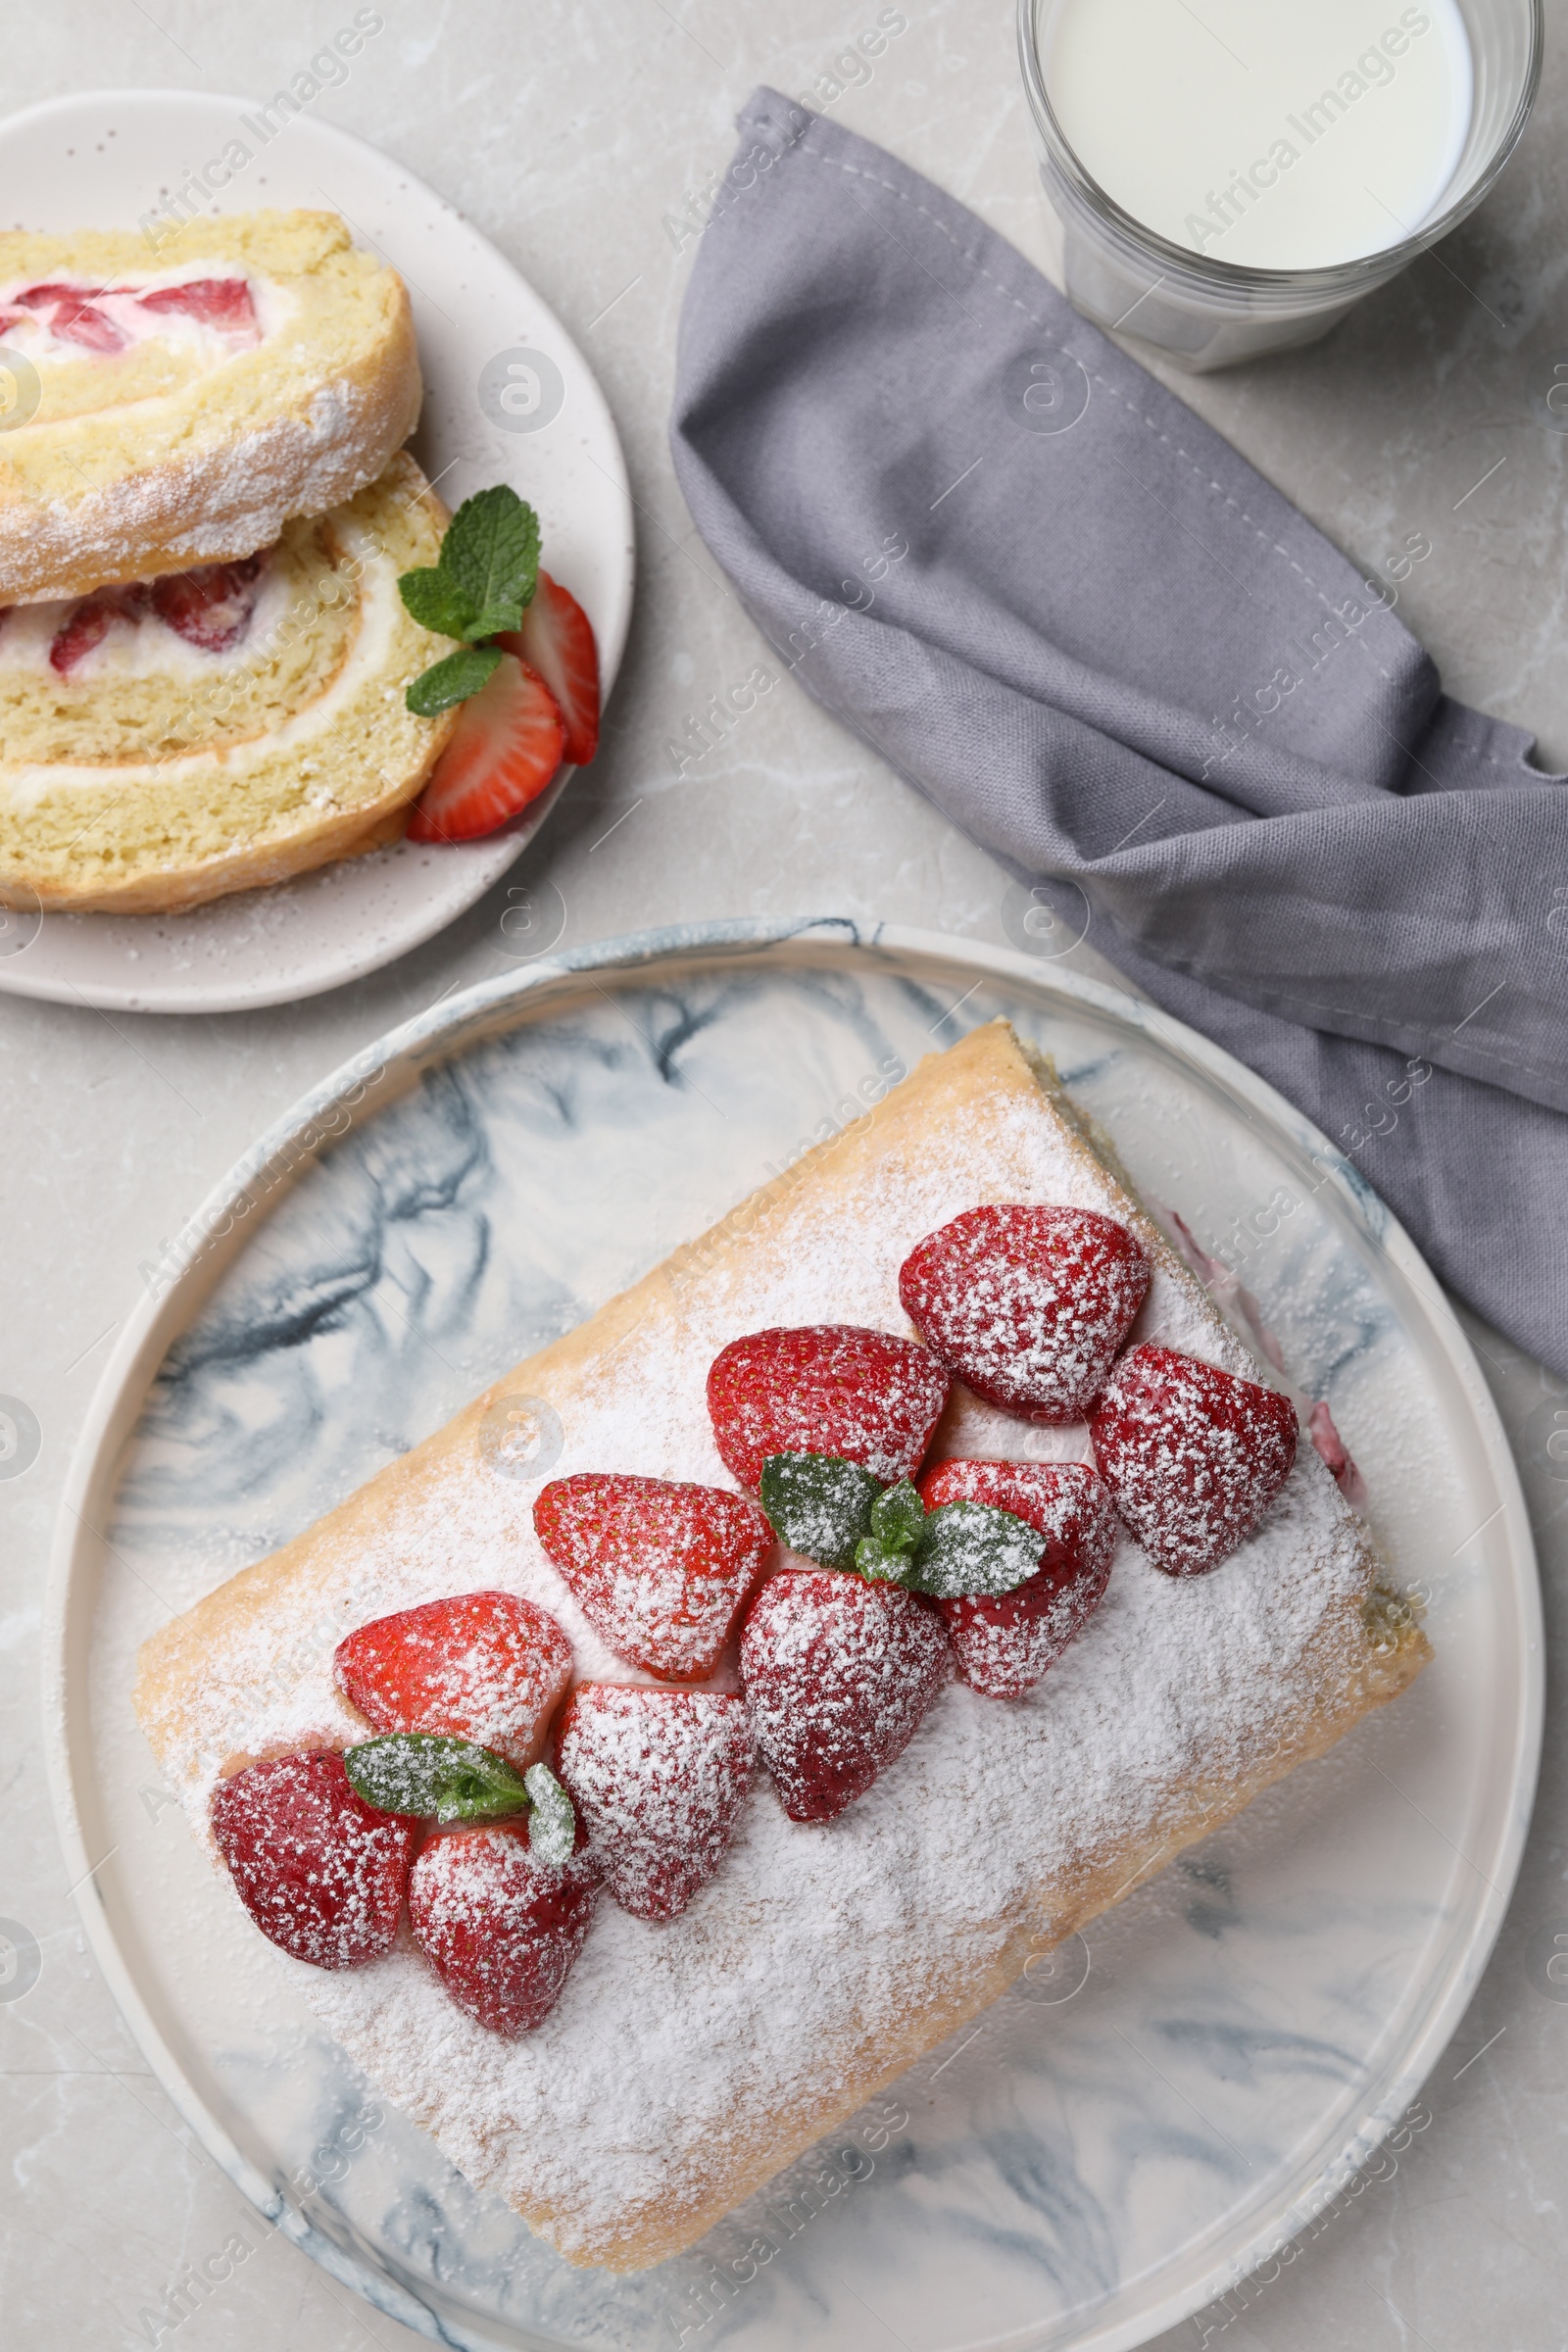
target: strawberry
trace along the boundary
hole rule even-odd
[[[415,807],[407,836],[415,842],[447,842],[474,838],[493,832],[536,799],[550,783],[562,761],[565,735],[561,710],[539,675],[508,652],[486,684],[461,705],[457,727]]]
[[[828,1821],[860,1795],[903,1751],[945,1678],[949,1661],[941,1622],[924,1601],[898,1588],[829,1571],[790,1571],[777,1574],[763,1586],[747,1618],[741,1644],[742,1676],[760,1744],[787,1814],[797,1822]]]
[[[95,297],[107,289],[73,286],[62,281],[44,281],[19,293],[11,299],[27,311],[49,311],[49,331],[59,339],[75,343],[98,354],[114,354],[125,348],[128,339],[105,313],[95,307]]]
[[[1091,1430],[1097,1463],[1122,1518],[1156,1567],[1172,1575],[1203,1574],[1246,1541],[1283,1487],[1297,1455],[1297,1411],[1287,1396],[1162,1346],[1145,1344],[1123,1358],[1093,1411]]]
[[[535,1531],[596,1630],[618,1655],[671,1682],[698,1681],[710,1676],[774,1542],[772,1530],[757,1506],[723,1490],[623,1474],[581,1473],[546,1485],[534,1504]]]
[[[502,1824],[437,1835],[424,1848],[411,1873],[409,1903],[413,1933],[457,2004],[491,2032],[513,2036],[538,2028],[554,2006],[590,1928],[598,1873],[591,1856],[581,1849],[562,1867],[544,1865],[531,1853],[525,1828]]]
[[[1124,1225],[1100,1213],[1065,1207],[992,1205],[963,1212],[917,1245],[900,1270],[900,1296],[906,1312],[937,1358],[987,1401],[1047,1423],[1081,1419],[1107,1376],[1147,1294],[1151,1271],[1143,1249]]]
[[[267,1937],[297,1959],[329,1970],[358,1966],[389,1950],[396,1934],[418,1827],[368,1805],[350,1786],[341,1756],[328,1750],[280,1756],[251,1765],[219,1785],[210,1803],[213,1834],[247,1911]]]
[[[333,1657],[336,1687],[379,1732],[453,1735],[489,1749],[522,1772],[540,1759],[550,1719],[570,1682],[571,1646],[557,1622],[541,1607],[503,1592],[482,1591],[416,1606],[370,1622],[340,1641]]]
[[[496,642],[540,675],[559,708],[564,724],[564,759],[579,767],[592,760],[598,745],[600,721],[600,685],[597,648],[590,621],[571,595],[541,569],[519,630],[499,635]]]
[[[963,1498],[1011,1512],[1048,1540],[1040,1571],[1007,1594],[938,1599],[960,1677],[974,1689],[996,1698],[1018,1698],[1031,1690],[1088,1621],[1105,1592],[1116,1537],[1116,1517],[1109,1494],[1090,1465],[947,1460],[928,1473],[918,1489],[928,1511]]]
[[[143,293],[137,297],[139,307],[155,314],[183,314],[216,328],[236,343],[255,343],[261,336],[248,281],[244,277],[196,279]]]
[[[119,590],[107,589],[74,605],[52,639],[49,652],[50,666],[60,675],[67,676],[87,654],[100,645],[114,620],[124,620],[135,626],[139,619],[134,600]]]
[[[235,562],[204,565],[158,577],[139,592],[163,623],[183,639],[206,652],[223,652],[246,631],[258,595],[264,557],[256,555]]]
[[[669,1920],[678,1915],[716,1870],[728,1844],[753,1772],[754,1737],[745,1701],[735,1694],[587,1684],[574,1690],[558,1729],[559,1773],[588,1829],[590,1843],[611,1893],[624,1909],[645,1920]]]
[[[707,1381],[708,1405],[719,1455],[740,1484],[755,1492],[767,1457],[788,1452],[828,1454],[856,1463],[889,1485],[910,1475],[919,1462],[947,1401],[950,1380],[932,1356],[911,1342],[853,1325],[764,1330],[733,1342],[713,1360]]]

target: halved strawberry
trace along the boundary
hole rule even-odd
[[[158,577],[145,584],[140,595],[162,621],[184,640],[207,652],[224,651],[246,631],[259,592],[264,556],[255,555],[233,562],[204,565]]]
[[[1175,1576],[1202,1573],[1216,1566],[1250,1535],[1286,1482],[1297,1454],[1297,1412],[1289,1397],[1165,1347],[1146,1343],[1125,1356],[1095,1407],[1090,1422],[1096,1459],[1123,1520],[1156,1566]]]
[[[587,1825],[590,1843],[611,1893],[623,1908],[645,1920],[675,1918],[718,1868],[751,1781],[755,1740],[746,1704],[737,1694],[589,1684],[576,1687],[557,1730],[559,1774]]]
[[[101,354],[114,354],[125,348],[129,338],[96,306],[94,298],[106,289],[72,286],[62,281],[45,281],[22,291],[12,299],[24,308],[34,311],[49,310],[49,330],[57,337]]]
[[[1147,1294],[1151,1268],[1142,1247],[1123,1224],[1096,1212],[1061,1206],[988,1205],[963,1212],[917,1245],[900,1271],[900,1299],[934,1355],[980,1396],[998,1405],[1049,1423],[1081,1419],[1104,1381]]]
[[[409,1889],[410,1918],[415,1936],[457,2004],[491,2032],[513,2036],[538,2028],[555,2004],[591,1926],[598,1872],[591,1856],[582,1849],[562,1867],[543,1865],[530,1850],[525,1828],[501,1824],[439,1835],[424,1847],[413,1869]]]
[[[260,332],[249,284],[244,277],[195,279],[146,292],[137,297],[139,307],[155,314],[184,314],[215,327],[236,342],[258,340]]]
[[[543,1608],[501,1591],[482,1591],[416,1606],[370,1622],[339,1642],[334,1656],[334,1678],[340,1690],[379,1732],[447,1735],[470,1740],[501,1755],[520,1773],[540,1759],[544,1749],[550,1719],[570,1682],[572,1649],[563,1630]]]
[[[1012,1513],[1048,1540],[1040,1571],[1006,1594],[937,1600],[961,1678],[983,1694],[1007,1699],[1026,1695],[1080,1631],[1104,1595],[1116,1539],[1116,1513],[1108,1491],[1088,1463],[1044,1464],[956,1460],[943,1461],[920,1482],[919,1492],[928,1511],[957,1500],[978,1501]]]
[[[948,1651],[941,1622],[925,1602],[901,1589],[832,1572],[790,1570],[765,1582],[745,1623],[741,1648],[742,1678],[760,1743],[787,1815],[799,1822],[828,1821],[860,1795],[904,1750],[948,1673]]]
[[[495,831],[544,792],[561,764],[564,742],[564,724],[553,696],[538,674],[510,653],[504,653],[496,670],[481,690],[461,705],[457,727],[416,803],[408,827],[408,839],[416,842],[446,842],[475,838]]]
[[[520,630],[501,634],[496,641],[540,675],[555,700],[564,720],[564,759],[579,767],[593,759],[599,739],[601,698],[597,646],[589,619],[569,593],[540,569],[534,597],[526,609]]]
[[[366,1804],[351,1787],[340,1755],[316,1750],[258,1762],[220,1784],[210,1803],[213,1833],[246,1909],[266,1936],[294,1957],[318,1967],[336,1969],[360,1965],[389,1950],[395,1937],[418,1827]]]
[[[723,1490],[623,1474],[581,1473],[546,1485],[533,1506],[536,1534],[597,1631],[617,1654],[670,1681],[698,1681],[710,1675],[773,1544],[773,1532],[758,1507]]]
[[[756,1492],[764,1460],[778,1453],[826,1453],[860,1465],[888,1485],[909,1476],[918,1464],[947,1401],[950,1382],[931,1354],[911,1342],[862,1327],[832,1325],[765,1330],[732,1342],[715,1358],[708,1375],[707,1397],[717,1449],[726,1466],[742,1485]]]

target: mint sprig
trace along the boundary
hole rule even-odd
[[[530,1852],[546,1866],[559,1867],[571,1858],[576,1838],[576,1818],[569,1795],[547,1765],[536,1764],[520,1775],[497,1753],[459,1738],[414,1734],[386,1735],[346,1749],[343,1759],[349,1783],[367,1802],[385,1812],[435,1820],[440,1826],[475,1826],[527,1814]]]
[[[459,508],[444,537],[436,566],[416,568],[400,576],[399,587],[406,608],[416,621],[433,632],[461,641],[465,648],[422,672],[406,690],[406,707],[416,715],[432,716],[478,692],[497,668],[501,652],[487,641],[518,627],[537,587],[541,530],[536,512],[504,483],[475,494]]]
[[[1039,1533],[1016,1515],[990,1505],[960,1499],[928,1512],[908,1478],[886,1488],[864,1467],[825,1453],[780,1453],[765,1460],[759,1487],[762,1508],[776,1535],[790,1549],[824,1566],[940,1598],[1004,1594],[1027,1581],[1039,1568],[1045,1544]]]
[[[871,1510],[869,1530],[858,1544],[854,1562],[858,1573],[872,1581],[906,1582],[914,1564],[927,1517],[922,1501],[911,1482],[905,1478],[882,1493]]]
[[[928,1513],[909,1564],[899,1580],[908,1589],[934,1597],[1000,1596],[1021,1586],[1038,1571],[1046,1544],[1039,1532],[1017,1516],[1003,1509],[973,1500],[956,1500]]]
[[[841,1458],[824,1454],[793,1452],[771,1456],[764,1462],[760,1482],[760,1504],[777,1538],[793,1551],[834,1570],[851,1570],[856,1566],[858,1545],[869,1532],[882,1486],[870,1471]]]

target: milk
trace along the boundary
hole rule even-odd
[[[1453,0],[1057,0],[1041,10],[1042,57],[1048,95],[1063,134],[1092,178],[1129,215],[1166,239],[1213,261],[1268,270],[1300,270],[1341,264],[1396,245],[1433,216],[1453,176],[1471,116],[1472,52]]]

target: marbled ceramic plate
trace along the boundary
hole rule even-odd
[[[1510,1458],[1468,1346],[1412,1246],[1323,1140],[1237,1063],[1148,1008],[1022,956],[828,923],[722,926],[604,947],[474,991],[405,1028],[328,1083],[261,1143],[160,1264],[97,1397],[61,1522],[50,1713],[60,1823],[97,1954],[160,2078],[232,2177],[281,2228],[383,2309],[451,2345],[744,2346],[762,2352],[1134,2344],[1199,2307],[1305,2223],[1401,2115],[1460,2016],[1501,1920],[1530,1808],[1543,1716],[1539,1601],[1526,1516]],[[1302,1388],[1328,1401],[1367,1479],[1371,1526],[1400,1580],[1426,1590],[1437,1660],[1409,1694],[1135,1895],[739,2213],[692,2255],[626,2281],[571,2270],[459,2176],[328,2042],[191,1839],[133,1724],[129,1694],[138,1641],[242,1565],[267,1553],[543,1341],[566,1328],[858,1108],[866,1084],[1001,1011],[1054,1054],[1076,1098],[1105,1126],[1147,1200],[1240,1261]]]
[[[607,699],[624,650],[633,587],[632,511],[618,436],[598,383],[559,320],[514,267],[450,205],[392,160],[306,110],[261,118],[255,100],[177,89],[74,93],[0,122],[0,167],[11,216],[35,230],[134,227],[216,157],[207,210],[225,213],[293,206],[338,211],[361,245],[393,263],[409,284],[426,394],[414,451],[449,508],[487,484],[506,479],[540,512],[546,564],[581,601],[595,628]],[[476,842],[433,847],[406,843],[176,914],[144,916],[0,911],[0,991],[113,1009],[192,1013],[250,1008],[309,997],[376,969],[442,930],[495,883],[533,838],[569,780],[569,770],[506,829]],[[250,160],[231,170],[235,146]]]

